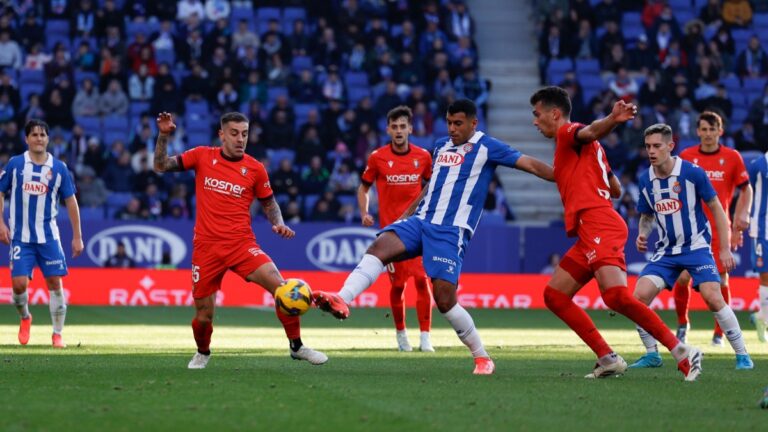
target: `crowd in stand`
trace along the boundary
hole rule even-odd
[[[181,0],[177,1],[117,0],[17,0],[0,7],[0,167],[12,156],[24,152],[22,125],[31,118],[42,118],[52,127],[49,151],[69,165],[75,175],[84,218],[152,219],[193,217],[194,211],[194,186],[189,173],[158,175],[152,169],[152,155],[156,136],[155,115],[163,110],[174,113],[178,129],[168,151],[175,155],[197,145],[215,145],[218,116],[226,111],[243,111],[251,120],[248,153],[264,162],[271,174],[272,184],[287,220],[351,221],[358,218],[354,196],[367,155],[386,141],[385,112],[404,103],[415,111],[413,141],[422,146],[447,133],[444,117],[446,105],[464,96],[484,107],[490,89],[479,73],[474,23],[463,0],[394,1],[356,0],[308,1]],[[503,212],[503,194],[489,193],[489,210]]]
[[[699,113],[707,109],[720,113],[726,123],[721,143],[739,150],[747,161],[768,150],[768,55],[764,46],[768,43],[768,0],[551,0],[533,2],[539,21],[539,61],[542,83],[560,85],[569,91],[574,103],[573,120],[586,123],[607,114],[614,102],[620,99],[639,105],[640,114],[634,121],[617,129],[602,141],[612,168],[620,177],[626,192],[617,205],[618,209],[631,224],[636,222],[637,187],[635,181],[639,172],[648,167],[647,155],[643,147],[643,130],[652,124],[662,122],[670,124],[675,132],[676,151],[698,143],[696,128]]]

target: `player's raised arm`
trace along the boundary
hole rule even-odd
[[[372,217],[369,213],[369,203],[370,201],[368,193],[370,189],[370,185],[366,185],[363,181],[358,188],[357,193],[357,199],[360,210],[361,217],[362,221],[362,225],[368,227],[372,226],[374,223],[373,215]]]
[[[638,229],[638,235],[636,241],[636,247],[639,252],[645,252],[648,250],[648,246],[647,241],[649,237],[655,221],[655,219],[653,215],[649,213],[642,213],[640,217]]]
[[[624,102],[620,100],[614,104],[612,111],[609,115],[601,119],[596,120],[589,125],[579,130],[576,135],[577,140],[582,143],[588,143],[602,138],[609,134],[615,127],[634,118],[637,113],[637,107],[633,104]]]
[[[163,112],[158,115],[157,122],[159,132],[155,148],[154,157],[154,170],[159,173],[171,171],[177,171],[181,169],[177,156],[167,156],[167,148],[170,137],[175,130],[176,126],[170,113]]]
[[[292,238],[296,235],[292,229],[285,225],[279,205],[276,201],[273,194],[265,199],[260,199],[259,201],[267,218],[272,225],[272,231],[282,237],[288,239]]]
[[[523,154],[516,162],[515,167],[519,169],[530,173],[550,182],[554,182],[554,170],[551,166],[535,158]]]
[[[80,217],[79,207],[75,194],[65,199],[65,203],[68,213],[72,228],[72,233],[73,233],[71,245],[72,249],[72,258],[76,258],[81,255],[81,254],[84,249],[84,245],[82,235]]]
[[[727,239],[729,234],[728,222],[724,210],[717,196],[706,202],[715,220],[715,222],[717,233],[720,239]],[[735,266],[735,262],[732,254],[730,250],[730,241],[721,241],[720,246],[720,251],[713,251],[713,253],[720,253],[721,262],[725,266],[725,271],[730,272]]]

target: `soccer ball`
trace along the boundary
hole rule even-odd
[[[308,284],[304,281],[300,279],[288,279],[276,289],[274,294],[276,306],[284,313],[288,315],[301,315],[307,312],[311,306],[311,290]]]

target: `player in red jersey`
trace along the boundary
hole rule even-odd
[[[714,112],[704,111],[699,117],[697,124],[697,134],[702,141],[699,145],[687,148],[680,153],[680,157],[702,167],[705,171],[715,190],[726,213],[731,230],[729,242],[733,251],[743,244],[742,232],[749,227],[749,213],[751,206],[753,192],[749,180],[749,176],[742,158],[737,151],[721,145],[719,141],[723,133],[723,123],[721,117]],[[685,343],[690,325],[688,316],[691,278],[687,272],[683,272],[677,280],[673,290],[678,321],[677,337]],[[714,254],[717,267],[721,277],[721,291],[726,304],[730,304],[730,295],[728,273],[719,258],[719,254]],[[713,346],[723,346],[723,332],[715,320],[715,328],[712,340]],[[737,188],[740,192],[736,205],[733,222],[731,224],[729,211],[734,192]],[[717,232],[713,230],[711,247],[713,251],[719,250],[720,241]],[[714,218],[706,205],[704,209],[710,225],[714,226]]]
[[[382,228],[396,221],[420,194],[423,183],[431,178],[431,157],[428,151],[409,143],[409,136],[412,131],[412,110],[406,106],[398,106],[387,113],[387,133],[391,139],[391,143],[374,151],[370,156],[362,176],[362,181],[357,194],[363,226],[372,226],[375,220],[368,212],[370,187],[375,183],[379,196],[380,224]],[[420,351],[434,352],[430,339],[432,295],[430,283],[423,266],[422,256],[407,260],[391,263],[387,267],[391,283],[390,300],[399,351],[413,351],[406,334],[404,291],[409,278],[413,276],[417,292],[417,313],[420,329]]]
[[[701,352],[678,341],[657,315],[628,291],[624,250],[628,233],[627,226],[612,206],[610,198],[620,192],[618,181],[612,174],[603,149],[597,141],[618,125],[634,118],[637,108],[620,100],[616,103],[608,116],[586,125],[570,122],[571,103],[567,91],[558,87],[546,87],[534,93],[530,100],[533,110],[533,123],[545,137],[555,139],[554,176],[565,210],[565,226],[568,236],[578,236],[577,242],[564,256],[544,292],[546,306],[576,332],[595,353],[598,359],[594,369],[586,378],[601,378],[624,373],[627,363],[616,354],[602,337],[589,316],[571,298],[593,277],[597,280],[603,301],[611,309],[626,316],[645,329],[670,350],[687,380],[694,380],[700,372]]]
[[[227,270],[231,270],[247,281],[254,282],[272,293],[284,280],[273,262],[257,243],[251,227],[250,207],[255,198],[259,200],[275,234],[287,239],[294,238],[295,232],[284,224],[280,209],[274,198],[267,173],[262,164],[244,152],[247,143],[249,128],[249,121],[242,113],[227,113],[221,117],[218,135],[222,144],[220,148],[204,146],[197,147],[175,156],[167,156],[167,144],[176,127],[170,114],[163,112],[157,118],[159,134],[154,155],[154,167],[157,172],[195,170],[197,213],[193,239],[192,270],[193,294],[196,312],[192,325],[197,351],[188,366],[191,370],[205,368],[209,360],[215,301],[223,277]],[[276,312],[290,342],[290,357],[314,364],[324,364],[328,359],[326,355],[302,345],[299,316],[287,316],[276,308]]]

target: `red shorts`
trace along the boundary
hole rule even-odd
[[[240,240],[233,242],[209,241],[201,241],[193,240],[192,265],[193,297],[197,299],[208,297],[220,289],[223,277],[227,270],[231,270],[244,279],[255,270],[265,264],[272,262],[271,258],[262,250],[255,240]]]
[[[626,263],[624,249],[628,235],[627,225],[617,212],[612,209],[604,208],[582,210],[578,215],[577,242],[569,249],[560,262],[560,267],[567,271],[578,283],[585,284],[593,277],[595,271],[601,267],[608,265],[618,266],[626,272]]]
[[[423,265],[422,257],[417,257],[411,259],[393,263],[390,263],[387,267],[388,272],[391,284],[394,286],[404,286],[409,278],[412,276],[415,278],[427,278]]]

